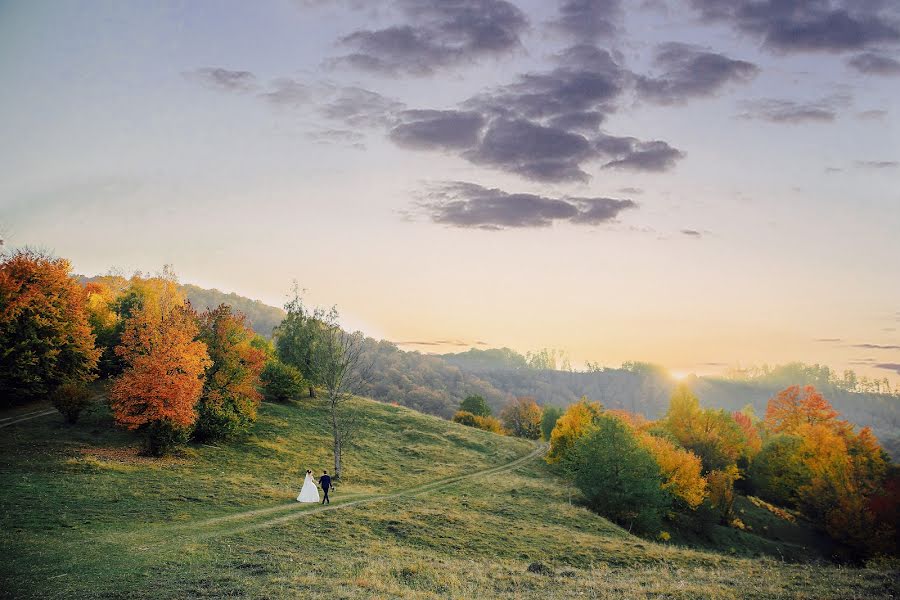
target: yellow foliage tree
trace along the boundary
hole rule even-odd
[[[579,438],[587,433],[593,425],[595,420],[602,414],[603,408],[599,402],[590,402],[584,396],[580,401],[569,406],[564,413],[557,421],[550,438],[550,448],[546,461],[551,464],[557,463],[564,459],[570,452]]]
[[[693,510],[700,505],[707,496],[707,481],[702,475],[702,464],[700,458],[690,451],[680,448],[668,440],[639,431],[638,438],[640,445],[649,451],[659,466],[665,481],[662,487]]]

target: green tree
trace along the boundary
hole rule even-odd
[[[297,398],[303,391],[306,384],[299,370],[290,365],[286,365],[276,358],[270,358],[265,364],[261,373],[260,378],[263,389],[264,400],[271,402],[286,402]]]
[[[299,288],[295,285],[292,299],[285,304],[286,317],[274,330],[276,352],[279,359],[284,363],[292,366],[301,372],[308,385],[310,398],[316,398],[315,386],[324,385],[324,374],[321,370],[323,362],[317,359],[318,345],[322,337],[323,320],[327,315],[320,309],[310,310],[304,305]]]
[[[584,495],[592,509],[630,529],[648,532],[658,531],[663,516],[672,504],[671,496],[662,488],[663,478],[658,465],[649,451],[641,447],[634,435],[621,420],[610,416],[601,415],[594,420],[594,426],[583,436],[577,440],[567,466],[573,476],[575,484]]]
[[[259,378],[266,358],[264,351],[251,345],[254,333],[246,324],[246,317],[242,314],[233,312],[231,307],[223,304],[212,310],[205,311],[199,318],[200,328],[199,339],[206,344],[209,357],[212,362],[206,373],[203,393],[197,407],[198,415],[194,433],[197,438],[211,440],[222,439],[247,430],[256,419],[257,408],[261,400],[259,389]]]
[[[799,503],[798,490],[808,488],[813,476],[803,461],[803,440],[795,436],[782,434],[770,437],[765,443],[750,465],[748,471],[748,483],[752,492],[756,495],[768,501],[781,506],[797,507]]]
[[[479,395],[470,395],[463,400],[460,404],[459,410],[483,417],[491,416],[492,412],[490,408],[483,397]]]
[[[550,441],[551,434],[558,420],[564,412],[562,408],[554,405],[548,405],[544,407],[541,422],[541,431],[542,439],[546,441]]]
[[[324,402],[327,407],[332,433],[334,464],[334,477],[339,480],[342,475],[342,452],[352,441],[359,424],[359,408],[350,401],[368,385],[373,364],[365,354],[365,338],[361,332],[350,333],[340,328],[338,311],[333,307],[329,312],[316,311],[317,318],[315,323],[318,333],[313,341],[312,368],[325,392]]]
[[[73,276],[68,261],[30,250],[22,250],[0,257],[0,404],[8,405],[48,396],[64,383],[84,383],[93,379],[99,355],[86,313],[86,293]]]

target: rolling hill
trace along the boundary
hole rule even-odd
[[[113,427],[106,406],[99,402],[75,426],[66,426],[56,413],[18,422],[9,414],[0,423],[0,545],[5,559],[0,564],[0,596],[11,598],[144,598],[203,597],[294,598],[323,594],[335,598],[567,598],[575,596],[614,598],[888,598],[897,593],[896,572],[883,567],[855,569],[825,565],[809,526],[778,521],[773,515],[746,502],[739,505],[743,520],[758,532],[773,531],[769,538],[722,527],[699,544],[674,532],[673,542],[659,543],[638,538],[580,506],[578,498],[542,461],[543,446],[464,427],[404,408],[359,399],[364,428],[345,459],[346,475],[329,507],[295,503],[304,469],[329,467],[329,436],[322,408],[307,401],[285,405],[263,404],[259,421],[248,437],[227,446],[192,445],[174,458],[159,460],[139,456],[135,437]],[[42,408],[34,406],[20,409],[19,415]],[[696,548],[706,543],[719,551]]]

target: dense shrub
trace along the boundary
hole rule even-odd
[[[458,411],[454,416],[452,421],[467,426],[472,427],[499,434],[504,434],[505,432],[501,423],[496,418],[489,416],[481,416],[475,415],[466,411]]]
[[[260,376],[260,380],[263,387],[264,400],[271,402],[287,402],[300,396],[305,390],[305,382],[299,370],[292,366],[284,363],[275,358],[271,358],[265,363]]]
[[[81,412],[90,404],[91,398],[91,394],[87,388],[83,383],[67,382],[58,387],[51,395],[51,402],[56,409],[62,414],[67,422],[73,424],[77,421]]]
[[[459,411],[467,412],[480,417],[487,417],[492,415],[492,412],[490,408],[483,397],[479,395],[470,395],[463,400],[460,404]]]

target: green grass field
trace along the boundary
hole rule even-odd
[[[182,598],[205,597],[288,598],[320,596],[331,598],[896,598],[898,573],[888,567],[857,569],[824,564],[813,545],[820,539],[802,524],[792,525],[746,501],[739,503],[742,520],[764,536],[722,528],[707,541],[676,535],[673,539],[695,548],[642,540],[569,500],[572,492],[542,463],[540,445],[470,429],[403,408],[359,400],[366,420],[358,444],[345,455],[345,475],[329,509],[295,503],[305,468],[329,468],[329,437],[323,411],[308,401],[287,406],[264,404],[252,434],[242,441],[219,447],[196,445],[169,459],[157,460],[139,456],[135,437],[112,427],[106,408],[99,404],[75,426],[64,425],[59,415],[51,414],[0,429],[1,596],[13,598]],[[719,545],[720,552],[698,548],[703,545]]]

